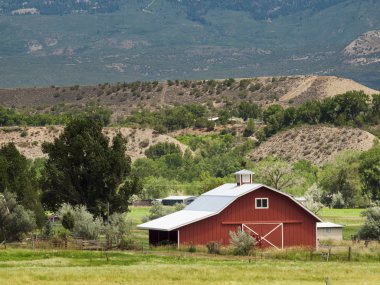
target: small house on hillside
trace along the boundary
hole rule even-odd
[[[329,222],[321,222],[317,223],[317,239],[320,240],[330,240],[328,239],[335,240],[342,240],[343,238],[343,226],[341,225]]]
[[[172,206],[176,204],[183,204],[188,205],[195,200],[196,197],[194,196],[170,196],[161,200],[161,203],[166,206]]]
[[[291,246],[298,246],[317,247],[317,223],[322,220],[291,196],[280,191],[262,184],[253,183],[253,172],[244,170],[235,173],[237,183],[227,183],[203,194],[182,210],[140,225],[137,228],[149,230],[149,243],[155,245],[168,241],[179,245],[204,245],[213,240],[224,245],[229,244],[229,231],[236,231],[238,227],[252,235],[261,247],[273,247],[279,249]]]

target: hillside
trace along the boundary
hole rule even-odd
[[[365,33],[361,35],[356,39],[349,44],[344,50],[344,52],[349,58],[345,61],[350,64],[355,65],[366,65],[374,64],[380,62],[379,56],[380,54],[380,30],[373,30]]]
[[[320,125],[318,126],[311,126],[296,128],[282,132],[274,136],[267,141],[263,143],[249,155],[249,158],[255,161],[260,160],[270,155],[282,158],[292,162],[304,159],[320,165],[331,160],[336,153],[343,150],[349,150],[366,151],[372,147],[375,137],[371,134],[363,130],[344,127],[340,128]]]
[[[380,93],[376,91],[351,80],[332,76],[292,76],[288,77],[264,77],[230,80],[186,81],[144,82],[109,84],[100,84],[92,86],[82,86],[37,88],[0,89],[0,106],[11,107],[39,113],[50,112],[57,113],[75,109],[79,109],[89,104],[96,104],[110,108],[113,112],[114,119],[143,109],[157,110],[163,107],[194,103],[199,103],[211,105],[217,108],[223,108],[226,104],[244,101],[252,101],[264,106],[277,101],[284,105],[300,104],[307,100],[314,99],[322,99],[344,93],[351,90],[361,90],[368,94]]]
[[[10,142],[14,142],[19,151],[28,158],[33,159],[47,156],[42,153],[41,146],[42,142],[53,142],[54,140],[63,130],[63,126],[50,126],[48,127],[7,127],[0,128],[0,145]],[[144,151],[151,146],[160,142],[176,143],[184,152],[187,148],[187,147],[171,137],[166,135],[157,134],[153,130],[149,129],[116,128],[107,127],[103,129],[103,133],[107,135],[111,140],[119,132],[128,139],[126,155],[127,153],[133,160],[145,156]]]
[[[272,75],[278,76],[304,74],[331,75],[350,78],[376,89],[380,88],[378,77],[379,63],[374,56],[369,59],[360,55],[358,59],[343,50],[357,39],[372,51],[376,51],[378,41],[373,38],[373,31],[380,30],[380,2],[371,0],[358,1],[346,0],[325,0],[321,1],[293,0],[186,1],[168,0],[99,0],[73,1],[1,0],[0,5],[0,32],[2,39],[0,43],[0,88],[60,85],[90,85],[99,82],[124,82],[158,80],[238,77],[242,78]],[[362,62],[372,62],[364,66]]]

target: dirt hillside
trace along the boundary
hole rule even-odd
[[[311,76],[302,81],[301,80],[299,85],[294,87],[293,89],[280,98],[280,102],[295,103],[301,103],[307,100],[312,99],[322,99],[328,97],[332,97],[338,94],[346,93],[346,92],[354,90],[359,91],[363,91],[369,95],[373,94],[380,93],[379,91],[369,88],[361,84],[349,79],[341,78],[333,76]]]
[[[291,76],[289,77],[260,77],[256,78],[209,80],[198,81],[194,80],[155,82],[143,82],[110,84],[106,83],[93,86],[77,86],[65,87],[53,86],[46,88],[0,89],[0,106],[10,107],[25,111],[42,113],[47,112],[57,113],[76,110],[80,109],[89,104],[97,104],[113,110],[113,118],[116,119],[142,109],[156,110],[166,106],[195,103],[207,104],[216,108],[221,108],[232,102],[248,101],[255,102],[263,106],[277,102],[287,105],[299,104],[310,99],[320,99],[353,90],[362,90],[369,94],[380,93],[351,80],[332,76]]]
[[[249,155],[250,159],[257,161],[271,155],[285,159],[289,161],[296,161],[305,159],[320,165],[331,160],[336,153],[343,150],[351,150],[366,151],[372,147],[375,137],[371,134],[365,131],[358,129],[342,127],[318,126],[309,126],[292,129],[281,133],[274,136],[267,141],[263,143]]]
[[[41,147],[42,142],[52,142],[63,130],[63,126],[50,126],[46,127],[6,127],[0,128],[0,145],[10,142],[14,142],[19,151],[28,158],[35,159],[33,158],[46,157],[42,152]],[[133,160],[145,156],[144,153],[149,146],[162,142],[168,142],[178,144],[182,151],[185,151],[187,147],[172,137],[165,135],[158,134],[150,129],[115,128],[104,128],[103,131],[111,140],[119,132],[128,139],[127,148],[126,152]]]

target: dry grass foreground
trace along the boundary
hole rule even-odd
[[[63,126],[50,126],[46,127],[6,127],[0,128],[0,146],[13,141],[19,151],[28,158],[33,159],[41,157],[47,157],[42,152],[41,146],[43,142],[53,142],[63,130]],[[126,153],[134,160],[141,157],[145,157],[144,151],[151,146],[160,142],[176,143],[180,147],[182,151],[185,151],[187,147],[175,139],[167,135],[162,135],[157,133],[151,129],[138,129],[118,127],[120,128],[105,127],[102,132],[111,139],[119,132],[128,139],[127,148]]]
[[[124,284],[158,284],[197,284],[253,284],[280,285],[297,284],[318,285],[325,284],[325,277],[329,277],[332,284],[356,285],[377,284],[380,279],[380,272],[378,268],[378,262],[340,262],[336,261],[328,262],[320,260],[309,261],[301,260],[296,261],[268,260],[248,260],[247,258],[215,256],[210,255],[200,256],[184,253],[180,255],[165,255],[158,253],[148,254],[128,252],[112,252],[108,254],[108,259],[100,252],[8,250],[0,250],[0,284],[5,285],[50,285],[73,284],[77,285]]]
[[[280,133],[274,136],[267,141],[263,143],[249,155],[250,159],[258,161],[265,158],[270,155],[288,160],[293,162],[304,159],[316,164],[320,165],[331,160],[335,154],[343,150],[349,150],[366,151],[372,147],[373,143],[376,138],[371,134],[365,131],[358,129],[343,127],[319,126],[306,126],[288,130]]]

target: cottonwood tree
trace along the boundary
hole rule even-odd
[[[130,175],[131,167],[131,158],[125,154],[126,146],[126,140],[118,133],[109,146],[109,140],[102,132],[102,124],[91,118],[80,118],[72,121],[67,125],[63,133],[51,143],[44,143],[42,147],[44,153],[49,154],[42,182],[43,193],[42,198],[44,204],[51,210],[55,210],[63,203],[68,203],[74,205],[85,205],[91,213],[104,218],[110,213],[127,211],[130,196],[139,192],[141,188],[139,180]]]
[[[259,163],[256,170],[257,180],[264,184],[265,184],[279,190],[282,190],[293,185],[297,182],[292,170],[292,166],[290,163],[283,161],[279,159],[270,158],[266,160]]]
[[[319,184],[325,192],[325,193],[331,197],[339,192],[342,196],[346,207],[352,207],[366,204],[365,198],[362,194],[358,170],[359,164],[359,153],[351,151],[345,151],[336,156],[332,162],[325,164],[319,174]]]
[[[305,206],[311,211],[316,214],[320,211],[319,210],[323,208],[323,204],[321,202],[322,192],[321,190],[315,182],[309,189],[305,192],[304,197],[306,201],[305,202]]]
[[[364,192],[370,196],[374,200],[380,200],[380,147],[378,143],[368,151],[360,155],[359,173],[360,177],[363,187]]]

